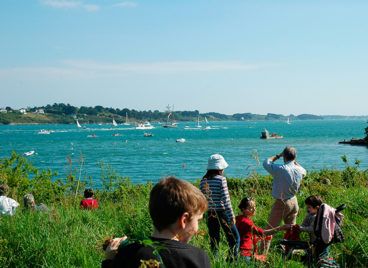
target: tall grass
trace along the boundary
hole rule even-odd
[[[55,179],[55,174],[50,171],[39,171],[18,155],[13,154],[10,158],[0,160],[0,182],[6,182],[11,188],[10,196],[20,201],[23,195],[28,192],[34,193],[37,202],[46,203],[50,208],[50,212],[30,212],[19,209],[14,217],[0,217],[0,267],[99,267],[103,257],[101,246],[106,237],[125,235],[137,239],[144,239],[152,233],[151,221],[148,212],[148,197],[153,184],[134,185],[127,180],[114,174],[113,179],[103,178],[104,188],[96,193],[100,203],[100,209],[93,211],[84,211],[79,209],[79,202],[75,202],[75,193],[77,193],[77,200],[81,199],[81,191],[85,182],[74,179]],[[301,209],[298,219],[299,224],[306,214],[303,199],[312,194],[321,194],[327,203],[333,206],[337,206],[343,203],[347,204],[343,230],[347,241],[332,246],[332,254],[343,267],[365,267],[368,262],[368,187],[368,172],[360,170],[357,164],[351,165],[347,163],[346,169],[342,171],[332,170],[324,170],[310,173],[304,182],[298,198]],[[252,174],[248,179],[229,179],[228,184],[234,209],[244,196],[251,196],[257,200],[257,213],[254,220],[257,225],[265,227],[273,200],[270,194],[272,181],[271,177]],[[213,267],[245,267],[244,263],[228,264],[226,260],[228,247],[225,240],[220,245],[220,254],[216,257],[211,254],[206,226],[203,221],[200,228],[206,232],[193,238],[191,243],[204,249],[209,253]],[[284,261],[277,247],[277,242],[283,234],[277,234],[273,242],[267,264],[255,263],[250,267],[304,267],[298,260]],[[77,189],[79,182],[81,187]]]

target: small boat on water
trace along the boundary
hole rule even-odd
[[[155,136],[151,133],[144,133],[144,137],[152,137]]]
[[[119,126],[118,125],[114,118],[112,120],[112,125],[115,127]]]
[[[154,125],[153,127],[147,120],[145,123],[139,123],[136,127],[135,129],[140,130],[147,130],[154,129]]]
[[[289,116],[286,123],[290,125],[291,123]]]
[[[90,134],[92,135],[88,135],[87,138],[97,138],[97,135],[95,134]]]
[[[128,118],[128,113],[126,113],[126,116],[125,123],[122,125],[126,126],[130,126],[130,124]]]
[[[112,136],[114,137],[118,137],[123,136],[119,133],[113,133]]]
[[[42,129],[37,133],[40,135],[47,135],[51,134],[51,131],[49,130]]]
[[[79,122],[77,118],[76,121],[76,123],[78,128],[82,128],[82,127]]]
[[[261,133],[261,137],[259,138],[264,139],[281,139],[284,137],[282,136],[281,136],[275,133],[270,133],[267,129],[263,129],[265,130]]]
[[[164,128],[177,128],[177,123],[175,121],[171,121],[170,123],[170,118],[172,114],[171,112],[170,112],[167,118],[167,120],[166,124],[162,125]]]
[[[32,151],[26,152],[22,155],[24,156],[28,156],[26,157],[31,156],[35,154],[35,152],[33,149]]]
[[[182,138],[176,139],[176,142],[179,143],[185,143],[186,141],[186,139]]]

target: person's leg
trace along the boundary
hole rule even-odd
[[[233,259],[236,259],[238,255],[239,251],[240,243],[240,237],[239,233],[235,224],[231,223],[229,224],[226,220],[225,214],[223,214],[222,217],[221,222],[221,226],[223,230],[225,233],[226,237],[231,253]]]
[[[211,249],[212,250],[214,254],[215,253],[218,251],[218,248],[220,240],[220,219],[217,214],[216,211],[209,211],[207,215],[207,224],[209,232]]]
[[[264,230],[272,229],[280,225],[281,221],[283,217],[284,209],[285,206],[282,200],[275,200],[270,213],[267,226]],[[261,247],[262,252],[266,255],[267,255],[271,244],[271,239],[267,240],[262,240]]]
[[[322,242],[317,242],[315,246],[315,255],[316,261],[319,261],[320,259],[324,259],[328,258],[329,252],[329,245],[326,244]]]
[[[298,201],[296,197],[293,198],[286,201],[285,202],[285,208],[283,212],[283,219],[285,224],[295,224],[299,210]]]

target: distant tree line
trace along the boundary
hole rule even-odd
[[[294,120],[323,119],[323,117],[309,114],[302,114],[297,116],[291,115],[287,116],[280,114],[269,113],[265,115],[246,113],[240,113],[229,115],[213,112],[205,113],[201,113],[197,110],[191,111],[164,111],[164,112],[156,110],[139,111],[134,109],[122,108],[124,109],[115,108],[111,108],[100,106],[85,106],[77,107],[69,104],[59,103],[51,104],[45,106],[41,106],[30,108],[26,108],[28,112],[35,113],[41,110],[46,114],[65,118],[69,123],[70,117],[79,117],[77,118],[90,117],[94,120],[98,117],[105,118],[110,118],[114,117],[117,122],[122,122],[127,114],[130,121],[142,121],[146,120],[159,121],[165,121],[169,113],[171,113],[174,120],[183,121],[191,121],[196,120],[199,115],[202,121],[204,116],[209,120],[234,120],[238,121],[243,120],[285,120],[288,118]],[[6,107],[7,112],[16,111],[10,107]],[[58,118],[58,120],[64,120],[59,118]]]

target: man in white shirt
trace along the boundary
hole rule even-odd
[[[279,226],[282,220],[286,224],[295,224],[299,208],[296,195],[300,187],[301,181],[306,175],[306,170],[296,162],[297,153],[295,148],[291,147],[286,147],[281,154],[268,158],[263,163],[263,167],[273,176],[273,182],[272,195],[275,201],[271,211],[266,229],[271,229]],[[284,164],[276,164],[275,162],[283,156]],[[267,251],[269,246],[269,242],[265,250]]]
[[[7,193],[9,188],[8,187],[6,184],[2,184],[1,186],[0,184],[0,216],[6,215],[11,216],[13,216],[15,213],[16,209],[19,205],[20,204],[16,201],[6,196]]]

